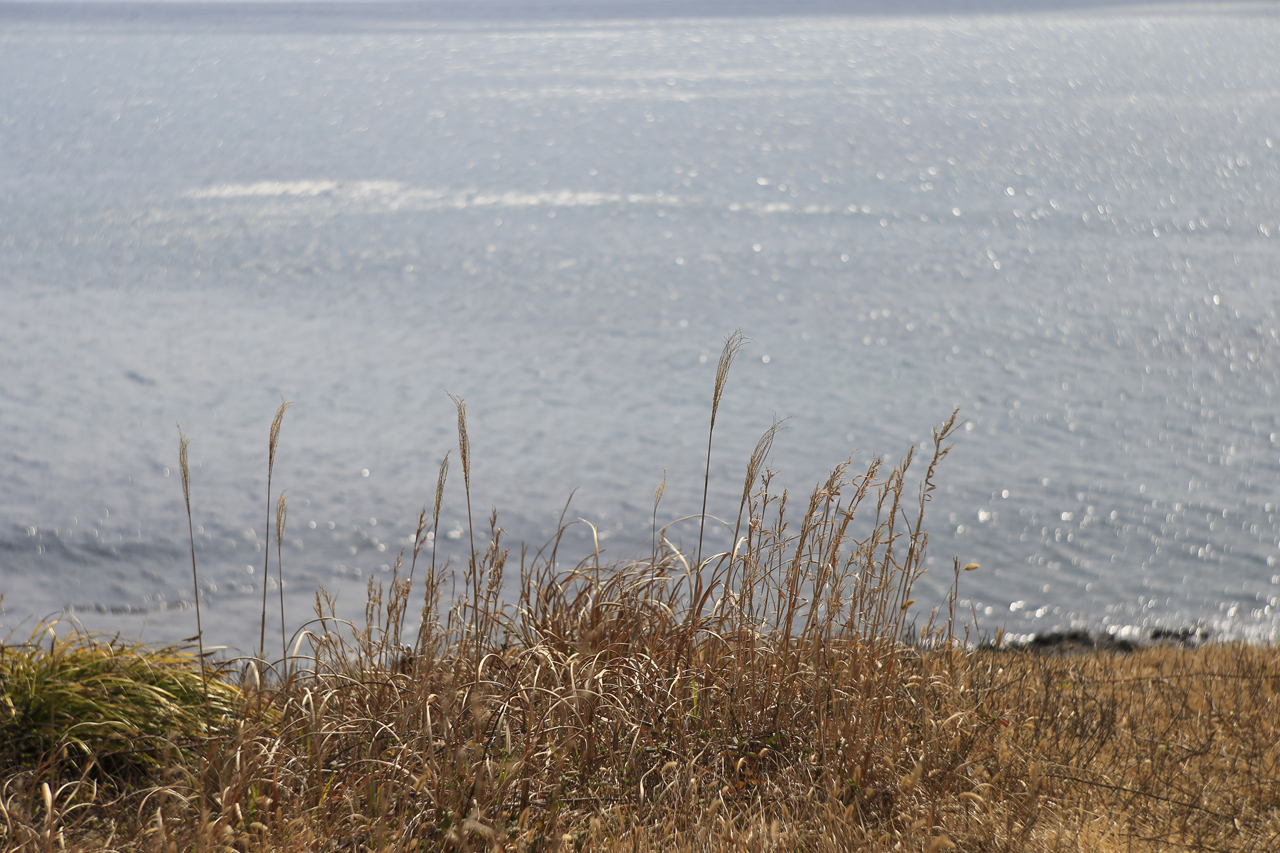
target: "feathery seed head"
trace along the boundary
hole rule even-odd
[[[291,407],[293,403],[282,399],[282,402],[275,416],[270,430],[269,443],[269,471],[273,466],[277,448],[279,435],[284,415],[287,409]]]
[[[276,524],[277,542],[282,541],[287,518],[288,499],[287,501],[288,489],[281,492],[278,498],[276,510]]]
[[[180,424],[177,424],[180,439],[179,454],[179,464],[181,473],[184,496],[188,513],[190,512],[190,493],[189,476],[188,453],[189,439],[181,430]]]
[[[743,346],[753,341],[744,336],[740,328],[727,335],[717,367],[713,396],[711,418],[713,425],[727,380],[728,373],[733,361]]]
[[[446,393],[454,403],[457,409],[458,421],[458,435],[460,455],[463,469],[465,483],[469,489],[470,469],[470,451],[466,420],[466,407],[465,400],[446,391]]]

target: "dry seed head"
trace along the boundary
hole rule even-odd
[[[286,410],[292,406],[293,402],[285,401],[282,398],[282,402],[276,414],[271,427],[269,438],[269,470],[273,465],[278,443],[278,439],[283,418]]]
[[[189,438],[181,431],[180,424],[177,424],[180,438],[179,459],[179,463],[182,480],[182,485],[187,508],[190,512],[190,495],[189,476],[188,453]]]
[[[1028,769],[1028,780],[1033,794],[1039,791],[1044,779],[1043,771],[1039,764],[1034,762],[1029,764]],[[1142,770],[1149,770],[1151,763],[1150,759],[1145,759],[1142,764]]]
[[[288,499],[287,501],[288,489],[281,492],[278,498],[276,512],[276,523],[277,543],[282,542],[287,519]]]
[[[441,507],[443,491],[447,477],[450,451],[447,451],[442,461],[439,472],[435,497],[433,513],[433,517],[438,519]]]
[[[470,451],[466,420],[466,409],[465,400],[446,391],[446,393],[454,403],[457,409],[458,421],[458,434],[460,455],[463,469],[465,483],[469,489],[470,457]]]
[[[717,366],[713,397],[711,417],[712,425],[714,423],[725,385],[730,367],[742,347],[747,343],[751,341],[742,334],[742,330],[738,329],[728,335]]]
[[[771,426],[763,433],[751,455],[744,484],[742,503],[746,503],[750,496],[750,492],[768,456],[777,434],[783,427],[784,421],[775,418]]]
[[[937,836],[928,846],[926,853],[940,853],[940,851],[952,849],[956,846],[945,836]]]
[[[916,601],[915,599],[909,599],[901,605],[901,610],[905,611],[911,607]]]
[[[967,564],[963,567],[965,571],[972,571],[976,570],[980,568],[979,564],[975,562]]]
[[[918,784],[922,776],[923,770],[923,763],[919,762],[914,767],[910,773],[902,777],[899,783],[899,787],[904,793],[908,793],[914,789]]]
[[[413,555],[415,561],[425,542],[423,535],[427,525],[425,504],[420,510],[418,521],[415,529]]]
[[[662,480],[655,491],[655,498],[654,503],[655,511],[663,496],[667,483],[666,470],[664,467]]]

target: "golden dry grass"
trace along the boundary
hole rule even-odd
[[[1275,648],[1226,645],[1053,656],[979,645],[954,611],[964,571],[956,560],[952,593],[944,610],[917,618],[912,591],[926,560],[925,511],[957,417],[937,429],[923,467],[911,451],[894,467],[877,460],[854,474],[845,462],[800,502],[775,487],[766,460],[779,424],[766,430],[748,463],[731,551],[693,560],[658,532],[649,558],[601,567],[597,553],[573,567],[557,562],[557,540],[511,569],[494,512],[483,551],[475,548],[465,404],[455,397],[472,545],[455,602],[440,600],[449,565],[416,567],[427,531],[437,529],[448,460],[441,464],[432,516],[421,511],[406,577],[399,559],[389,587],[370,585],[364,627],[344,626],[321,589],[304,657],[201,666],[202,654],[110,646],[86,636],[0,647],[0,848],[27,851],[670,851],[1274,851],[1280,849],[1280,662]],[[740,337],[730,336],[715,382],[717,405]],[[68,662],[84,658],[99,668],[92,685]],[[421,609],[421,629],[405,631],[408,608]],[[282,407],[272,427],[269,452],[274,457]],[[277,502],[278,537],[284,529],[284,499]]]
[[[233,683],[240,699],[205,710],[197,678],[184,693],[186,708],[219,724],[174,734],[168,764],[121,776],[90,751],[67,751],[77,730],[71,723],[38,751],[8,749],[0,775],[0,845],[15,850],[753,850],[1071,851],[1274,850],[1280,847],[1280,662],[1273,648],[1227,645],[1064,656],[975,647],[953,633],[953,613],[940,613],[908,644],[912,585],[921,573],[927,536],[922,513],[955,419],[939,429],[924,476],[911,485],[911,455],[887,471],[878,462],[853,476],[842,465],[800,505],[773,488],[761,454],[749,464],[736,551],[712,556],[700,570],[664,538],[652,558],[599,569],[593,560],[564,569],[542,556],[521,560],[517,601],[503,604],[508,555],[493,517],[486,550],[470,559],[457,602],[442,608],[434,565],[417,591],[406,578],[370,590],[366,625],[354,635],[326,615],[332,611],[319,594],[309,653],[283,680],[261,678],[255,661],[213,674],[219,696]],[[3,689],[12,744],[15,648],[4,649]],[[423,629],[411,638],[402,630],[408,607],[422,607]]]

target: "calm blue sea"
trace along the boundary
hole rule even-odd
[[[1280,50],[1280,3],[1177,5],[1137,8],[970,5],[955,14],[848,5],[509,4],[0,4],[0,634],[24,637],[41,617],[75,616],[87,627],[160,642],[195,633],[175,422],[191,437],[193,508],[209,641],[247,650],[256,645],[266,529],[268,425],[282,397],[294,403],[284,421],[272,487],[289,491],[283,565],[290,631],[307,619],[317,584],[333,592],[346,616],[361,614],[368,578],[384,579],[433,491],[439,459],[455,447],[438,557],[461,554],[465,523],[450,391],[468,401],[477,520],[495,506],[509,541],[541,545],[564,508],[597,528],[608,558],[648,552],[653,489],[668,477],[660,524],[698,511],[714,365],[725,334],[739,327],[754,340],[732,371],[718,422],[709,512],[732,515],[749,451],[774,415],[791,418],[774,451],[775,482],[804,493],[847,455],[899,457],[958,405],[966,422],[929,512],[931,567],[922,604],[949,585],[951,557],[982,563],[962,588],[985,628],[1022,636],[1075,626],[1139,637],[1158,627],[1200,626],[1230,638],[1280,639]],[[591,529],[579,523],[568,540],[581,555]],[[671,537],[697,538],[686,522]]]

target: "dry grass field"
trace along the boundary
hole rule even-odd
[[[214,662],[196,649],[126,647],[75,634],[52,640],[46,630],[0,648],[0,846],[12,850],[265,851],[923,851],[1274,851],[1280,849],[1280,662],[1275,648],[1225,644],[1052,655],[1004,648],[965,633],[965,614],[954,612],[967,569],[956,562],[950,607],[920,615],[912,598],[928,545],[923,514],[957,421],[953,415],[924,456],[853,472],[844,464],[800,501],[775,487],[765,463],[777,426],[766,433],[748,464],[731,553],[685,554],[656,529],[652,554],[626,563],[560,565],[555,545],[510,556],[493,515],[464,566],[438,566],[420,551],[439,512],[443,465],[434,509],[419,516],[417,542],[386,587],[369,585],[366,624],[355,628],[336,621],[322,590],[295,656],[286,640],[280,658]],[[461,463],[469,501],[470,465],[464,409],[459,400]],[[442,578],[457,576],[462,590],[456,601],[441,601]],[[727,346],[714,397],[717,404],[732,355]],[[403,627],[420,612],[421,630]]]

